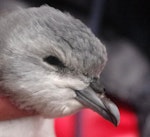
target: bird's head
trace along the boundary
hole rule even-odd
[[[46,6],[38,8],[23,9],[15,12],[7,16],[2,22],[4,24],[0,32],[5,32],[1,39],[2,43],[0,54],[1,63],[0,64],[1,78],[0,87],[18,104],[20,108],[34,110],[39,113],[51,117],[59,117],[73,113],[85,107],[90,108],[100,114],[105,118],[117,125],[119,121],[119,111],[115,104],[113,103],[104,96],[104,92],[101,88],[101,86],[95,86],[98,81],[99,81],[100,75],[107,61],[107,55],[105,47],[103,45],[85,25],[78,20],[53,8]]]

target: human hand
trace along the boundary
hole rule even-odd
[[[19,110],[16,106],[11,103],[7,97],[4,97],[0,96],[0,121],[8,120],[12,120],[13,119],[25,117],[35,115],[34,113],[29,111]]]

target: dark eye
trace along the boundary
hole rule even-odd
[[[43,59],[43,60],[49,64],[52,65],[63,68],[66,66],[56,57],[54,56],[49,56]]]

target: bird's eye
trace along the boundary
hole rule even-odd
[[[66,66],[56,57],[54,56],[47,56],[49,57],[45,57],[43,60],[49,64],[52,65],[63,68]]]

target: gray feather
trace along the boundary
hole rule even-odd
[[[74,99],[75,93],[71,91],[76,88],[83,89],[88,85],[91,78],[99,76],[107,60],[106,50],[102,43],[96,38],[89,28],[88,28],[80,21],[67,14],[65,14],[60,11],[48,6],[43,6],[39,8],[20,9],[11,13],[0,20],[0,64],[0,88],[3,89],[3,94],[10,96],[13,101],[18,104],[20,108],[27,109],[33,109],[40,113],[54,117],[65,115],[76,111],[81,108],[80,104],[76,101]],[[49,56],[56,56],[67,68],[60,69],[57,67],[49,64],[42,59]],[[74,100],[72,104],[70,106],[70,102]],[[64,95],[68,95],[63,98],[61,97]],[[76,107],[73,109],[72,105]]]

